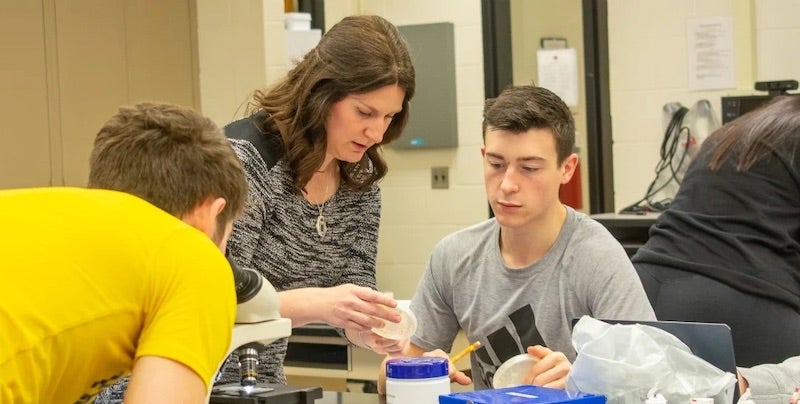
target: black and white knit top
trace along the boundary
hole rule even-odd
[[[279,291],[307,287],[329,287],[349,283],[372,288],[376,286],[375,272],[381,203],[379,186],[375,184],[365,192],[357,192],[344,185],[324,204],[323,212],[329,227],[323,238],[317,233],[316,226],[319,208],[295,192],[291,172],[285,160],[280,160],[270,170],[256,148],[246,140],[230,139],[231,144],[243,164],[249,188],[245,212],[234,222],[233,231],[227,246],[230,255],[239,266],[258,270]],[[269,345],[260,356],[259,381],[271,383],[286,383],[283,365],[287,347],[287,339],[281,339]],[[236,366],[238,359],[235,353],[227,360],[218,383],[239,382],[239,372]]]

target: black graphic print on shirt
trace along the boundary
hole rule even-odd
[[[490,333],[482,343],[481,347],[475,351],[478,361],[474,364],[481,374],[473,374],[472,378],[481,377],[486,386],[492,386],[492,380],[497,368],[504,362],[512,357],[524,352],[528,346],[539,345],[546,345],[535,324],[535,317],[531,305],[525,305],[508,316],[509,324]],[[490,351],[498,360],[493,360]]]

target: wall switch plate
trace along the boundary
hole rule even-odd
[[[449,167],[431,167],[431,189],[449,189]]]

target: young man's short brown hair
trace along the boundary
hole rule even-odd
[[[116,190],[136,195],[177,217],[181,217],[209,198],[223,197],[227,203],[218,217],[218,223],[225,225],[243,210],[247,195],[247,184],[241,164],[226,138],[216,124],[191,108],[168,104],[141,103],[134,106],[121,107],[116,115],[103,125],[96,137],[90,159],[89,187]]]
[[[485,142],[486,131],[490,127],[515,133],[522,133],[532,129],[550,129],[553,133],[556,144],[557,159],[559,164],[563,163],[565,159],[573,153],[575,141],[575,124],[569,107],[554,93],[544,88],[531,85],[510,86],[503,90],[497,98],[486,100],[483,115],[483,137]]]

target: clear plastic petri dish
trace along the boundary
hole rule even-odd
[[[385,321],[382,327],[373,328],[372,331],[376,334],[389,339],[397,340],[409,338],[414,334],[417,328],[417,320],[415,316],[407,306],[399,304],[395,309],[387,308],[387,310],[396,310],[401,316],[401,321],[396,323]]]
[[[493,386],[495,389],[519,386],[525,384],[523,380],[529,369],[539,361],[539,359],[526,353],[523,353],[510,358],[501,365],[497,370],[493,378]]]

